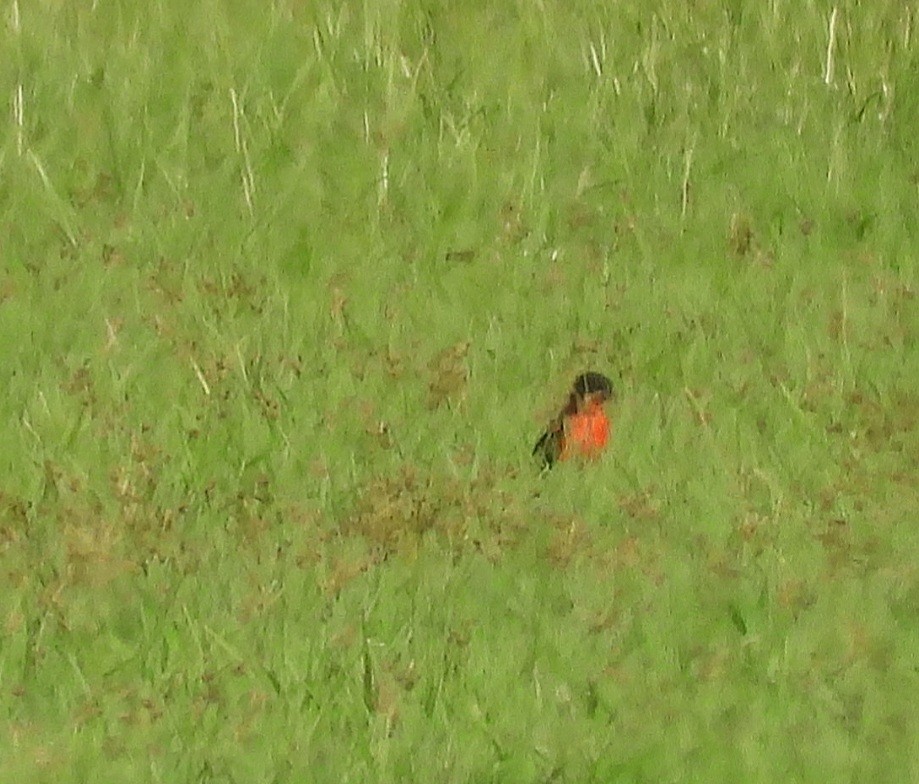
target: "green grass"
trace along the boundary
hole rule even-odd
[[[919,379],[916,204],[919,193],[919,54],[916,9],[892,0],[873,3],[442,3],[152,2],[113,2],[10,4],[0,34],[0,85],[11,109],[0,131],[0,424],[0,781],[187,782],[792,782],[919,781]],[[611,374],[617,386],[614,445],[600,463],[538,475],[528,450],[577,372],[589,367]]]

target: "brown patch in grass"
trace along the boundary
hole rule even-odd
[[[814,538],[823,545],[826,554],[831,576],[853,563],[854,559],[852,536],[848,521],[842,518],[835,518],[826,522],[822,531],[816,534]]]
[[[906,435],[913,433],[919,428],[919,395],[903,392],[894,396],[889,405],[883,406],[878,402],[866,396],[860,390],[854,390],[847,401],[856,409],[863,436],[872,449],[879,452],[895,450],[898,446],[907,447],[908,443]],[[914,448],[912,457],[919,460],[919,453]]]
[[[656,547],[650,547],[637,536],[627,536],[618,542],[614,548],[601,552],[595,551],[594,567],[603,575],[616,574],[628,571],[642,574],[656,585],[662,584],[665,576],[660,566],[661,551]]]
[[[690,405],[695,422],[702,426],[708,426],[712,418],[709,407],[711,399],[711,393],[705,390],[691,389],[685,386],[683,391],[686,398]]]
[[[520,206],[513,202],[507,201],[502,206],[499,212],[500,229],[499,236],[500,241],[507,244],[512,245],[516,244],[525,238],[529,232],[522,215]]]
[[[554,567],[562,569],[567,568],[577,556],[589,551],[591,543],[591,538],[589,530],[582,520],[576,518],[557,520],[554,525],[554,533],[547,547],[546,555],[549,561]]]
[[[732,215],[728,233],[728,248],[735,257],[740,258],[746,257],[754,247],[755,235],[750,215],[740,212]]]
[[[128,559],[123,556],[122,535],[117,527],[100,519],[83,517],[64,528],[62,535],[66,550],[67,577],[72,583],[86,585],[96,588],[103,588],[120,577],[136,570],[136,566]]]
[[[365,434],[369,436],[374,445],[385,451],[393,448],[395,444],[391,431],[391,427],[388,421],[380,417],[377,408],[377,403],[371,399],[366,399],[359,402],[356,407],[360,417]]]
[[[4,552],[8,547],[20,540],[25,533],[28,521],[29,505],[23,498],[5,493],[0,490],[0,553]]]
[[[372,706],[375,713],[385,719],[387,730],[387,735],[391,733],[399,718],[402,690],[393,675],[385,669],[380,668],[375,683],[376,687]]]
[[[842,666],[847,667],[861,661],[867,662],[871,667],[880,671],[885,671],[889,668],[892,655],[889,641],[881,638],[864,624],[858,621],[849,620],[846,630],[846,649]]]
[[[619,508],[633,519],[644,522],[658,519],[660,515],[660,502],[654,497],[654,488],[648,488],[637,493],[621,496],[618,501]]]
[[[485,471],[476,479],[465,480],[405,464],[391,475],[376,478],[363,488],[351,514],[341,525],[341,531],[347,535],[359,536],[375,546],[383,555],[395,552],[413,553],[426,535],[436,535],[446,541],[451,549],[458,552],[470,549],[488,553],[497,558],[506,547],[516,544],[518,534],[525,526],[522,514],[513,498],[495,487],[495,475]]]
[[[785,581],[779,585],[776,591],[776,600],[781,607],[790,611],[795,616],[812,605],[815,600],[814,592],[803,579],[793,578]]]
[[[640,544],[637,537],[631,536],[620,541],[615,550],[615,556],[618,563],[624,566],[633,568],[638,567],[641,561]]]
[[[430,376],[428,388],[428,407],[432,409],[437,408],[446,403],[453,403],[462,399],[465,393],[469,375],[467,356],[471,343],[467,340],[458,342],[444,349],[434,356],[428,364]]]
[[[713,648],[698,651],[691,664],[691,669],[696,678],[702,681],[713,681],[720,680],[724,677],[732,658],[730,649],[724,645],[720,645]]]
[[[354,512],[344,525],[345,532],[360,534],[369,541],[387,550],[396,550],[409,541],[420,537],[433,527],[442,509],[456,492],[456,487],[446,486],[435,490],[431,476],[421,477],[410,467],[404,467],[396,476],[376,478],[363,491]]]
[[[362,553],[358,555],[340,556],[333,561],[329,570],[320,583],[323,592],[330,596],[335,597],[354,579],[379,563],[382,559],[378,552],[372,553]]]
[[[12,298],[19,291],[14,281],[11,276],[7,275],[0,279],[0,304],[1,304]]]
[[[764,267],[771,267],[774,263],[774,255],[772,250],[761,247],[757,240],[757,236],[752,219],[748,214],[741,212],[733,213],[727,235],[727,244],[729,252],[736,258],[750,261]]]

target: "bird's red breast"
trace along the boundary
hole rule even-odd
[[[609,441],[611,426],[603,406],[612,397],[612,384],[606,376],[595,372],[588,372],[576,377],[567,402],[557,417],[553,419],[534,447],[533,454],[539,456],[545,468],[549,468],[556,462],[575,457],[596,458]]]
[[[599,455],[608,442],[610,433],[610,422],[604,410],[600,404],[593,404],[585,410],[569,415],[565,421],[561,452],[559,456],[559,460],[565,460],[573,456],[593,458]]]

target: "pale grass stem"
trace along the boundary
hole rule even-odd
[[[842,296],[841,309],[841,328],[840,330],[847,369],[851,373],[852,364],[851,353],[848,338],[849,325],[848,288],[848,276],[845,272],[843,276],[841,296]]]
[[[684,169],[681,187],[681,218],[685,220],[688,208],[690,196],[690,180],[695,146],[695,142],[685,151],[684,158]]]
[[[39,444],[42,444],[42,440],[41,438],[32,425],[30,421],[27,413],[23,413],[21,420],[23,426],[35,439]]]
[[[602,79],[602,66],[594,43],[591,41],[589,44],[590,56],[591,64],[595,73],[596,73],[598,79]]]
[[[106,316],[105,322],[107,333],[107,338],[105,346],[103,350],[107,352],[111,350],[117,343],[118,339],[118,327]]]
[[[837,173],[839,159],[843,156],[840,150],[841,144],[842,130],[838,127],[834,133],[834,137],[829,159],[827,171],[827,182],[830,183],[832,182]]]
[[[68,653],[67,659],[70,664],[85,695],[90,695],[92,692],[90,685],[78,660],[72,653]]]
[[[196,361],[192,359],[192,367],[203,390],[206,396],[210,396],[211,392],[210,388],[204,375]]]
[[[17,154],[21,157],[24,147],[24,112],[23,89],[22,81],[16,84],[14,95],[14,120],[17,130]],[[18,0],[14,0],[11,6],[10,23],[14,34],[18,35],[21,30],[21,20]]]
[[[636,63],[636,71],[639,68],[643,69],[646,79],[651,86],[653,94],[657,95],[659,87],[659,82],[657,74],[658,48],[658,16],[653,16],[651,23],[651,28],[650,41],[644,52],[640,63]]]
[[[251,217],[254,213],[253,203],[254,189],[254,177],[247,145],[242,133],[241,126],[242,111],[239,105],[237,94],[235,88],[230,88],[230,94],[233,110],[233,122],[235,146],[238,154],[243,158],[243,170],[241,176],[244,198]]]
[[[381,157],[381,170],[379,182],[378,199],[378,206],[382,206],[386,202],[389,184],[389,152],[385,151]]]
[[[825,62],[824,81],[827,86],[831,85],[833,81],[835,68],[834,57],[836,38],[836,31],[838,16],[838,7],[834,6],[831,12],[828,25],[828,42]]]
[[[64,203],[55,190],[53,185],[43,165],[37,155],[29,148],[28,155],[36,169],[43,184],[54,200],[60,204]],[[60,225],[74,249],[78,244],[73,229],[69,226],[65,216],[61,215]]]
[[[689,403],[699,422],[702,426],[707,428],[710,418],[698,401],[697,396],[688,387],[684,386],[683,391],[684,395]]]
[[[242,377],[247,387],[251,387],[246,367],[245,361],[241,349],[241,343],[238,342],[235,346],[235,350]]]
[[[14,120],[17,131],[17,154],[21,157],[24,146],[24,111],[23,86],[21,82],[16,85],[14,96]]]
[[[222,636],[206,624],[202,624],[202,627],[208,636],[223,650],[238,662],[242,662],[246,659],[239,649],[233,646]]]

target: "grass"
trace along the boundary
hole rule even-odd
[[[0,779],[22,781],[497,781],[919,781],[919,683],[917,237],[919,69],[915,10],[900,3],[565,4],[204,2],[191,9],[172,2],[23,5],[13,0],[2,28],[2,80],[11,110],[0,134],[0,372],[6,393],[0,401]],[[576,373],[592,367],[616,378],[615,442],[601,463],[538,475],[528,450]]]

